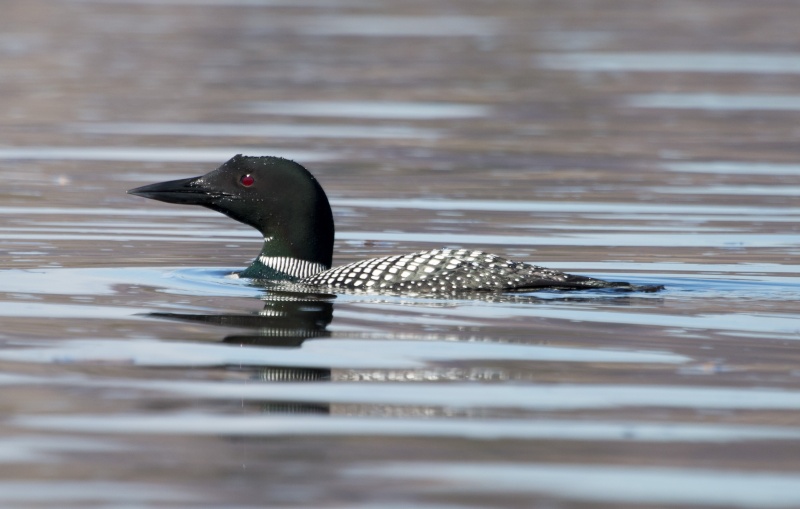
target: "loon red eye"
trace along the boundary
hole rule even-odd
[[[240,181],[243,186],[248,187],[252,186],[255,182],[255,180],[253,176],[249,174],[248,174],[241,176]]]

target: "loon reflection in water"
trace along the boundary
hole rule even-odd
[[[249,345],[272,349],[300,349],[306,340],[325,341],[338,335],[345,340],[363,340],[363,348],[372,348],[377,342],[413,342],[407,348],[414,359],[424,358],[426,348],[438,349],[441,342],[517,344],[540,345],[542,336],[549,336],[548,328],[541,331],[533,329],[522,338],[500,338],[483,335],[479,332],[452,331],[447,333],[402,331],[395,333],[377,333],[365,322],[356,322],[356,331],[335,334],[328,330],[334,316],[333,310],[337,297],[333,295],[287,292],[271,289],[262,298],[265,307],[260,311],[232,314],[149,313],[148,317],[240,329],[234,334],[224,336],[222,342],[232,345]],[[452,362],[424,361],[418,366],[404,366],[402,361],[387,367],[362,366],[357,368],[339,361],[331,361],[326,357],[318,358],[313,365],[302,365],[303,353],[298,352],[296,365],[291,357],[281,356],[282,360],[274,365],[258,363],[237,363],[218,367],[247,375],[253,382],[283,383],[364,382],[369,383],[392,382],[459,382],[536,381],[540,375],[537,367],[514,362],[515,357],[508,357],[509,362]],[[281,400],[259,400],[256,404],[260,412],[272,414],[325,414],[337,412],[374,415],[389,412],[394,416],[452,416],[452,409],[425,406],[399,407],[369,404],[338,405],[338,409],[324,402]],[[484,294],[483,298],[508,302],[545,305],[554,301],[597,302],[597,296],[568,294],[546,299],[525,295],[504,295]],[[402,306],[449,307],[455,305],[449,300],[407,299],[379,296],[358,296],[357,301],[379,304],[394,301]],[[603,296],[607,303],[623,306],[637,302],[630,296]],[[482,416],[483,409],[464,411],[471,416]]]

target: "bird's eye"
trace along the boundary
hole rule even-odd
[[[252,186],[255,182],[255,180],[253,176],[249,174],[245,174],[247,175],[243,175],[240,179],[240,183],[245,187],[249,187]]]

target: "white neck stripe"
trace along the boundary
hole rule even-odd
[[[259,260],[262,264],[275,270],[295,277],[302,278],[310,276],[326,270],[328,268],[322,264],[289,257],[277,257],[259,256]]]

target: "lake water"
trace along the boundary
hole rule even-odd
[[[246,508],[267,507],[432,508],[800,507],[800,170],[798,6],[793,3],[567,1],[433,2],[141,0],[5,1],[0,18],[0,252],[0,506],[11,508]],[[295,294],[257,286],[229,275],[248,264],[261,248],[259,233],[211,211],[152,202],[124,193],[145,183],[201,175],[238,153],[292,157],[315,173],[332,201],[337,228],[334,264],[437,247],[467,247],[590,276],[666,286],[661,293],[553,292],[432,298],[358,294]]]

